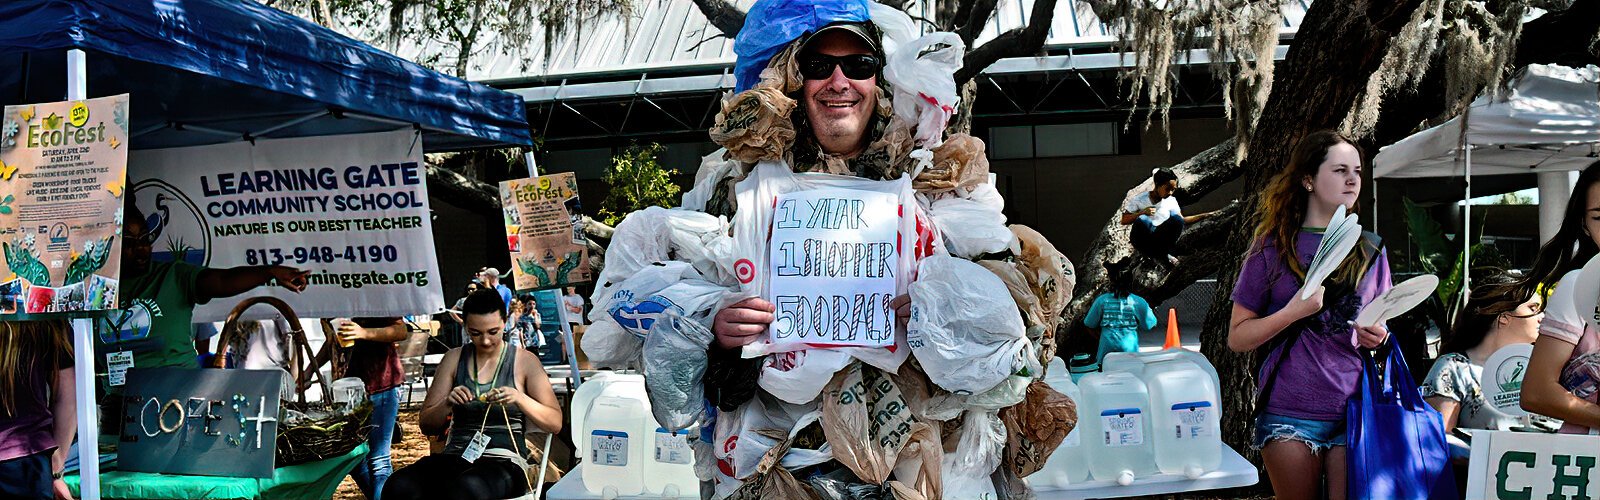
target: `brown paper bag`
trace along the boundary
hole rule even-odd
[[[757,431],[765,437],[781,440],[763,456],[754,475],[748,478],[728,499],[735,500],[793,499],[798,500],[818,499],[811,488],[795,479],[789,471],[778,465],[781,459],[789,450],[790,442],[783,432],[774,430]]]
[[[913,188],[919,192],[939,193],[961,188],[970,189],[988,181],[990,166],[985,154],[985,146],[984,141],[963,133],[949,136],[941,145],[933,150],[932,166],[919,173],[913,181]]]
[[[931,382],[916,359],[912,358],[901,366],[899,373],[890,378],[900,391],[912,411],[914,418],[926,421],[938,422],[958,417],[964,408],[966,397],[954,394],[939,387]]]
[[[777,89],[766,86],[758,86],[735,95],[724,104],[710,131],[710,136],[715,143],[727,148],[729,157],[745,163],[780,159],[793,143],[796,132],[789,117],[797,103]]]
[[[1037,352],[1042,365],[1055,355],[1055,332],[1061,319],[1060,315],[1070,299],[1076,282],[1076,277],[1072,263],[1037,231],[1022,225],[1010,225],[1010,229],[1016,235],[1020,249],[1017,255],[1017,264],[1039,301],[1042,312],[1042,324],[1045,328]]]
[[[1036,381],[1029,385],[1024,401],[1020,404],[1000,410],[1000,416],[1007,429],[1007,441],[1004,452],[1002,466],[1018,477],[1025,477],[1041,469],[1048,458],[1077,424],[1076,404],[1070,398],[1052,389],[1042,381]]]
[[[894,490],[897,500],[934,500],[942,498],[942,486],[941,461],[943,452],[938,433],[938,429],[925,423],[918,422],[913,424],[913,430],[908,441],[899,456],[899,462],[894,469],[897,480],[890,481],[886,484]]]
[[[1044,313],[1038,296],[1034,294],[1023,272],[1016,264],[1004,261],[988,260],[976,262],[1000,278],[1023,314],[1023,318],[1027,326],[1044,325]]]
[[[835,458],[868,484],[885,484],[903,447],[910,441],[914,423],[911,410],[899,388],[891,381],[889,376],[875,368],[855,362],[836,374],[822,393],[822,419],[823,429]]]

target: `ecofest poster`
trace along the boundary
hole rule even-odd
[[[591,281],[587,245],[581,222],[582,216],[575,174],[569,172],[533,178],[502,181],[500,186],[508,246],[512,259],[513,288],[519,291],[550,289]]]
[[[128,94],[86,100],[6,106],[0,124],[0,248],[3,252],[5,269],[0,271],[0,318],[46,313],[85,312],[116,309],[121,249],[122,200],[128,155]]]

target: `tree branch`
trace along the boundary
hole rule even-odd
[[[1177,268],[1169,270],[1161,266],[1152,267],[1136,274],[1134,292],[1152,303],[1157,303],[1176,294],[1195,280],[1209,275],[1230,258],[1210,258],[1211,249],[1222,247],[1229,233],[1240,221],[1241,206],[1236,202],[1220,210],[1211,218],[1200,222],[1188,229],[1178,243],[1180,249],[1194,250],[1194,254],[1181,259]],[[1077,268],[1079,278],[1073,299],[1062,316],[1069,323],[1078,321],[1096,296],[1104,292],[1109,282],[1104,264],[1135,254],[1128,240],[1129,230],[1119,222],[1122,211],[1120,202]],[[1180,203],[1187,203],[1201,198],[1240,176],[1242,171],[1235,159],[1235,139],[1230,138],[1171,168],[1186,189],[1177,194]],[[1152,188],[1149,179],[1127,191],[1129,196]],[[1143,263],[1149,259],[1136,259]]]
[[[1600,65],[1600,24],[1600,0],[1576,0],[1564,11],[1549,13],[1524,25],[1515,56],[1514,68],[1531,64],[1559,64],[1578,67],[1589,64]]]
[[[1048,35],[1053,19],[1056,0],[1037,0],[1033,5],[1027,26],[1008,31],[981,46],[973,48],[964,56],[963,67],[955,73],[955,80],[958,86],[972,79],[991,64],[1005,57],[1019,57],[1039,54]]]
[[[999,0],[974,0],[970,2],[961,3],[968,9],[964,16],[958,12],[958,17],[963,24],[955,31],[969,47],[973,45],[982,32],[997,6]]]
[[[741,31],[745,21],[745,13],[735,5],[725,0],[694,0],[694,2],[708,21],[730,39],[734,38]]]
[[[482,214],[499,214],[501,205],[498,187],[475,180],[429,161],[426,166],[427,180],[430,196],[444,200],[463,209]]]

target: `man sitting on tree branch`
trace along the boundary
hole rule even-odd
[[[1192,224],[1211,217],[1214,211],[1185,217],[1174,195],[1179,186],[1176,174],[1169,169],[1161,168],[1153,172],[1153,190],[1137,194],[1126,202],[1121,219],[1121,225],[1131,225],[1130,242],[1137,251],[1163,264],[1176,265],[1176,259],[1171,254],[1176,243],[1188,224]]]

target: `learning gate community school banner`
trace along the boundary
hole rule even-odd
[[[0,320],[30,314],[116,309],[121,249],[121,204],[127,160],[128,94],[87,100],[7,106],[0,121],[0,242],[5,268],[0,270]]]
[[[306,292],[296,294],[280,287],[262,287],[239,297],[214,300],[195,309],[195,322],[221,321],[245,296],[270,295],[283,299],[302,317],[387,316],[432,313],[444,308],[429,211],[421,142],[410,129],[384,133],[261,140],[205,146],[133,152],[130,184],[155,239],[153,261],[179,260],[212,268],[263,265],[283,265],[310,271]],[[266,307],[246,317],[272,315]]]

